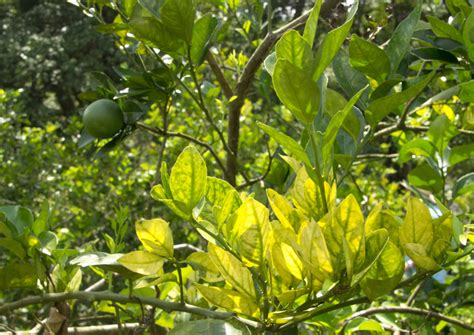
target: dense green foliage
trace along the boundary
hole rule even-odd
[[[100,325],[112,325],[113,330],[165,334],[302,334],[418,332],[466,334],[473,330],[472,234],[474,126],[474,11],[467,1],[446,1],[443,5],[394,1],[389,7],[378,1],[355,1],[344,7],[340,1],[286,1],[101,0],[73,1],[34,0],[28,1],[3,1],[0,39],[10,46],[0,57],[0,159],[0,327],[7,329],[33,329],[63,334],[77,325],[102,333],[110,331]],[[102,99],[108,99],[118,117],[105,124],[89,112],[106,112]]]

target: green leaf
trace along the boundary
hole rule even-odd
[[[301,249],[301,257],[304,263],[304,264],[317,280],[323,283],[325,279],[333,279],[334,271],[332,264],[331,256],[319,223],[312,221],[306,221],[302,224],[298,234],[298,243]]]
[[[450,39],[458,41],[462,43],[463,42],[462,37],[460,33],[456,28],[449,24],[433,16],[428,16],[428,20],[431,26],[432,30],[437,36],[442,37],[450,38]]]
[[[256,124],[266,133],[286,150],[290,154],[299,161],[300,161],[307,165],[311,166],[311,163],[305,151],[295,140],[288,136],[269,126],[259,122]]]
[[[107,271],[112,271],[117,273],[126,278],[134,280],[142,276],[130,271],[122,265],[118,263],[118,259],[124,255],[122,254],[110,254],[102,252],[93,252],[80,255],[69,262],[72,265],[78,265],[82,267],[88,267],[92,266],[97,267],[103,269]]]
[[[125,14],[129,17],[130,17],[133,13],[134,8],[137,3],[137,0],[122,0],[122,7]]]
[[[271,75],[269,76],[273,76],[275,65],[277,61],[276,53],[274,52],[273,52],[267,56],[264,61],[264,65],[263,63],[265,70]]]
[[[289,200],[275,191],[271,189],[266,190],[268,201],[272,209],[274,214],[280,222],[282,226],[295,232],[299,226],[301,218],[296,209],[292,205]]]
[[[245,268],[241,262],[230,253],[210,243],[208,246],[209,255],[212,261],[226,281],[238,291],[248,296],[253,299],[256,299],[256,294],[251,274],[248,268]]]
[[[320,102],[320,91],[317,85],[308,74],[308,72],[299,68],[286,59],[278,59],[275,65],[272,78],[275,91],[280,100],[293,114],[299,121],[305,124],[311,123],[315,117],[318,111]]]
[[[309,66],[312,59],[312,51],[310,46],[302,36],[295,30],[290,30],[284,34],[276,44],[275,49],[277,59],[284,59],[288,61],[292,64],[301,69],[305,69]]]
[[[349,58],[345,50],[341,49],[338,53],[334,59],[332,66],[338,83],[346,94],[346,95],[351,97],[368,84],[367,78],[362,74],[351,66],[350,67]],[[361,102],[363,106],[365,103],[366,97],[364,97]]]
[[[258,317],[259,313],[259,309],[255,302],[248,296],[235,291],[223,288],[218,287],[206,286],[194,283],[194,285],[207,301],[214,305],[236,313],[241,314],[252,317]]]
[[[365,258],[364,233],[364,218],[358,202],[353,195],[350,195],[342,201],[336,209],[329,213],[321,219],[322,228],[328,249],[330,253],[333,266],[335,273],[340,273],[345,267],[348,273],[348,279],[351,279],[354,268],[359,268],[363,263]]]
[[[32,227],[33,233],[37,236],[48,229],[49,227],[49,205],[47,200],[46,200],[42,203],[41,207],[41,211],[39,216],[33,223]]]
[[[15,229],[16,234],[13,235],[19,235],[23,234],[24,230],[30,227],[32,227],[33,223],[33,214],[28,208],[20,206],[2,206],[0,209],[0,213],[4,214],[7,220],[7,225],[10,224],[10,228]]]
[[[200,65],[203,61],[207,52],[208,52],[210,42],[217,26],[218,22],[217,18],[208,13],[197,20],[194,25],[192,41],[191,52],[191,56],[192,62],[196,65]]]
[[[316,0],[315,3],[306,23],[303,34],[303,37],[311,48],[312,48],[316,34],[317,30],[317,26],[320,12],[322,2],[324,1],[320,0]]]
[[[436,154],[436,149],[433,144],[429,141],[421,138],[416,138],[407,143],[402,146],[400,150],[398,159],[400,163],[405,163],[411,160],[413,155],[417,156],[430,157],[434,159]]]
[[[460,145],[452,147],[449,156],[449,165],[452,166],[459,163],[464,161],[465,160],[470,159],[474,157],[474,142],[469,144]]]
[[[407,204],[407,213],[404,222],[400,228],[400,243],[404,246],[409,243],[415,243],[422,246],[428,251],[433,242],[433,235],[434,233],[431,216],[428,208],[417,198],[409,197]]]
[[[129,23],[130,29],[137,39],[150,43],[161,50],[171,53],[176,52],[183,47],[183,42],[175,37],[166,27],[163,23],[151,17],[133,17]]]
[[[404,245],[404,247],[406,252],[408,256],[412,259],[416,266],[422,270],[429,271],[434,271],[440,268],[438,264],[427,254],[425,247],[420,244],[414,243],[408,243]]]
[[[324,159],[323,164],[324,175],[328,175],[329,172],[332,166],[332,155],[334,142],[339,131],[344,121],[351,111],[355,104],[364,92],[365,88],[355,94],[350,100],[344,107],[341,111],[337,112],[331,119],[324,133],[323,140],[322,158]]]
[[[269,219],[269,212],[266,207],[255,199],[249,198],[239,207],[233,216],[231,225],[232,229],[231,238],[231,242],[242,257],[247,261],[255,264],[262,265],[267,255],[269,246],[267,242],[270,230]]]
[[[168,198],[165,190],[162,185],[155,185],[152,189],[150,193],[152,198],[165,204],[169,208],[177,215],[182,218],[189,221],[192,217],[191,212],[184,203],[179,202]]]
[[[439,171],[435,168],[426,162],[422,162],[422,163],[408,173],[408,181],[412,186],[430,190],[436,193],[441,191],[443,187],[443,180],[441,175]]]
[[[405,264],[402,253],[395,243],[391,242],[387,230],[383,229],[373,231],[367,235],[366,242],[366,260],[376,259],[360,283],[360,285],[364,292],[371,300],[388,293],[394,289],[403,277]]]
[[[11,238],[0,238],[0,248],[3,248],[8,250],[15,255],[21,259],[24,259],[26,256],[26,252],[21,243]]]
[[[319,79],[326,68],[332,61],[340,49],[351,27],[356,13],[358,8],[358,1],[356,1],[352,7],[344,24],[337,28],[329,32],[324,39],[321,46],[319,47],[315,57],[315,68],[313,72],[312,77],[315,81],[319,80]]]
[[[206,198],[210,203],[214,205],[218,205],[222,206],[228,193],[236,190],[227,182],[227,181],[213,177],[207,177],[207,181],[206,186],[207,186],[206,193]]]
[[[157,275],[162,269],[164,263],[163,258],[155,254],[145,251],[133,251],[120,257],[117,261],[122,265],[128,269],[134,272],[145,275]]]
[[[163,23],[171,34],[185,41],[190,46],[193,36],[193,32],[195,13],[195,8],[192,0],[166,0],[160,9],[160,17]]]
[[[453,199],[461,195],[469,193],[474,191],[474,172],[471,172],[459,178],[456,182],[453,189]]]
[[[382,325],[377,321],[361,317],[354,319],[346,325],[345,329],[345,333],[350,334],[363,334],[367,333],[374,334],[385,334],[384,329]]]
[[[388,58],[384,51],[376,45],[359,37],[356,35],[352,35],[351,41],[349,46],[350,62],[353,67],[371,78],[375,79],[379,83],[386,79],[390,72],[390,63]]]
[[[471,11],[471,12],[464,22],[462,30],[462,36],[464,43],[466,46],[468,51],[469,57],[473,62],[474,60],[474,49],[473,51],[474,45],[474,11]]]
[[[386,116],[394,112],[398,112],[400,106],[407,103],[422,92],[435,76],[435,71],[423,78],[418,82],[412,86],[401,92],[395,93],[391,95],[383,97],[371,102],[367,109],[365,113],[367,119],[372,126],[374,126],[382,120]]]
[[[474,80],[470,80],[472,81],[465,82],[459,85],[460,89],[459,97],[463,102],[470,103],[474,103]]]
[[[458,64],[459,62],[455,55],[445,50],[436,48],[422,47],[424,48],[411,49],[411,53],[417,57],[425,61],[439,61],[447,63]]]
[[[427,133],[429,140],[434,144],[438,151],[438,152],[442,154],[448,145],[451,139],[459,133],[456,127],[448,118],[445,114],[441,114],[432,122]]]
[[[171,329],[168,333],[170,335],[187,335],[191,334],[196,335],[250,335],[250,332],[247,330],[241,330],[237,328],[233,325],[224,321],[220,320],[200,320],[196,321],[189,321],[176,324],[175,328]]]
[[[0,268],[0,290],[10,290],[16,288],[35,288],[37,285],[38,276],[37,278],[37,269],[34,264],[24,263],[12,263]]]
[[[135,226],[137,235],[146,250],[162,257],[169,258],[173,258],[173,238],[171,230],[168,223],[161,219],[154,219],[150,220],[144,220],[140,222],[137,222]]]
[[[191,146],[187,146],[179,156],[171,171],[170,179],[169,180],[171,192],[174,200],[181,202],[185,207],[187,213],[191,213],[193,208],[199,203],[204,195],[206,190],[207,170],[205,162],[195,147]]]
[[[367,235],[375,231],[383,228],[387,230],[391,241],[398,246],[399,244],[399,234],[400,224],[398,220],[394,216],[392,213],[386,210],[383,210],[383,204],[381,203],[373,208],[369,214],[366,221],[365,226],[365,234]]]
[[[398,70],[399,65],[409,48],[412,36],[416,28],[416,26],[420,18],[421,10],[421,1],[417,1],[417,4],[415,8],[397,27],[393,33],[391,38],[386,48],[386,52],[388,57],[390,61],[392,71],[395,72]]]
[[[275,267],[282,278],[288,285],[291,285],[294,277],[297,282],[302,280],[304,276],[304,269],[303,264],[295,251],[293,247],[283,242],[277,242],[273,244],[271,253],[272,255],[273,266]]]

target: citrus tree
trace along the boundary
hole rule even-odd
[[[0,288],[6,289],[0,315],[16,315],[24,308],[37,319],[35,329],[57,333],[82,332],[140,331],[161,334],[224,334],[401,333],[423,329],[423,333],[472,333],[472,285],[468,279],[472,249],[471,213],[474,179],[472,171],[474,84],[472,79],[474,55],[474,12],[467,1],[446,1],[448,21],[430,14],[431,7],[418,2],[384,40],[383,25],[361,32],[349,33],[364,7],[356,1],[345,7],[338,1],[318,1],[294,19],[274,2],[246,1],[138,0],[108,1],[70,1],[98,20],[100,31],[114,35],[116,46],[129,56],[130,63],[117,69],[119,81],[98,73],[101,84],[94,91],[84,92],[81,98],[92,103],[83,112],[84,128],[79,145],[94,147],[100,155],[111,151],[120,144],[134,142],[138,132],[149,132],[161,143],[157,155],[157,177],[149,195],[168,211],[137,221],[134,227],[140,245],[136,248],[126,245],[127,215],[123,210],[112,223],[113,236],[105,237],[108,252],[87,247],[63,248],[49,226],[47,205],[36,217],[27,208],[13,205],[1,207],[1,246],[9,252],[2,267]],[[232,50],[228,40],[234,33],[240,35],[239,50]],[[186,240],[179,231],[188,226],[195,232]],[[86,316],[83,327],[72,327],[78,315]],[[396,165],[395,183],[385,180]],[[168,155],[171,147],[182,149],[180,155]],[[113,23],[104,17],[113,11]],[[85,287],[92,277],[98,281]]]

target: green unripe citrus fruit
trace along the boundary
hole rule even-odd
[[[117,103],[108,99],[100,99],[89,105],[84,112],[83,117],[83,123],[87,132],[94,137],[99,139],[103,139],[112,137],[123,127],[124,121],[123,115]]]

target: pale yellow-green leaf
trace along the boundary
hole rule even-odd
[[[167,197],[166,193],[162,185],[157,185],[152,188],[151,193],[151,197],[156,200],[161,202],[164,204],[177,215],[182,218],[186,220],[191,220],[192,216],[191,217],[191,212],[187,209],[185,204],[178,201],[173,200]]]
[[[155,254],[145,251],[134,251],[124,255],[118,259],[118,262],[131,271],[145,275],[155,275],[159,273],[162,268],[164,263],[163,258]]]
[[[368,216],[365,225],[365,235],[382,228],[387,229],[391,242],[396,244],[398,247],[399,243],[399,234],[400,224],[397,220],[389,211],[383,210],[383,204],[380,204],[375,207],[371,211]]]
[[[308,209],[308,215],[312,217],[313,219],[318,220],[324,215],[325,211],[324,212],[323,197],[319,187],[312,179],[308,178],[304,184],[304,195],[307,211]],[[334,207],[336,198],[336,184],[330,185],[326,182],[324,182],[324,186],[326,201],[329,210]]]
[[[307,294],[308,292],[308,288],[306,287],[302,287],[304,288],[297,288],[299,289],[285,291],[277,295],[277,297],[279,301],[282,305],[287,306],[293,303],[299,298]]]
[[[209,255],[213,263],[227,282],[238,291],[254,299],[256,298],[256,294],[252,277],[249,269],[244,267],[241,261],[240,261],[230,253],[210,243],[208,246]]]
[[[333,267],[331,261],[331,257],[326,242],[319,224],[313,221],[305,221],[302,225],[298,234],[298,243],[300,247],[302,260],[310,272],[322,283],[327,278],[331,278],[333,274]]]
[[[370,263],[370,267],[360,283],[360,285],[366,295],[372,300],[393,290],[398,284],[403,277],[405,265],[403,255],[399,248],[395,244],[391,242],[387,230],[382,228],[369,233],[366,240],[366,264]],[[375,262],[371,260],[375,258]]]
[[[446,257],[447,256],[446,251],[448,250],[449,246],[449,241],[443,239],[439,239],[434,242],[432,247],[431,250],[430,255],[436,262],[441,264],[442,262]]]
[[[274,243],[272,250],[272,255],[273,263],[277,269],[281,277],[286,280],[288,284],[290,284],[295,281],[291,279],[291,275],[299,281],[303,279],[303,273],[304,269],[301,261],[294,249],[289,245],[285,243]]]
[[[231,190],[226,194],[221,206],[214,206],[213,210],[220,229],[223,224],[227,222],[232,213],[233,213],[239,208],[242,203],[241,199],[237,191]]]
[[[258,265],[262,264],[268,255],[268,248],[271,246],[266,242],[269,240],[271,229],[269,222],[269,211],[265,206],[253,198],[249,198],[243,202],[243,204],[236,210],[232,226],[232,242],[238,251],[248,262]]]
[[[136,232],[138,237],[147,251],[151,252],[163,257],[169,258],[173,258],[173,238],[172,233],[167,222],[161,219],[154,219],[150,220],[145,220],[136,223]]]
[[[173,200],[183,203],[186,207],[188,213],[196,206],[205,194],[206,188],[207,172],[207,168],[204,160],[195,147],[191,146],[187,146],[179,156],[171,171],[169,182],[173,198]]]
[[[213,177],[207,177],[206,192],[206,197],[213,205],[217,205],[222,206],[223,203],[228,193],[235,190],[229,183],[224,180]]]
[[[429,251],[433,242],[433,234],[434,234],[431,216],[429,210],[419,199],[412,197],[408,199],[406,216],[404,222],[400,228],[400,235],[399,233],[400,243],[404,246],[409,243],[414,243],[423,246],[425,251]]]
[[[199,251],[200,252],[195,252],[189,255],[186,260],[193,268],[198,268],[202,270],[215,273],[219,273],[219,271],[212,261],[208,253],[203,252]]]
[[[365,258],[365,243],[364,220],[363,214],[357,201],[353,195],[350,195],[345,199],[334,209],[323,217],[320,222],[322,229],[331,258],[334,271],[338,273],[342,270],[347,267],[346,263],[349,262],[354,265],[349,270],[354,269],[358,269],[363,265]],[[346,246],[342,245],[346,242]]]
[[[241,314],[248,316],[257,317],[259,316],[259,309],[257,304],[249,297],[238,292],[231,290],[223,288],[218,287],[208,286],[201,285],[196,283],[194,284],[197,289],[207,301],[213,305],[217,306],[236,313]]]
[[[433,271],[439,269],[439,267],[435,261],[427,254],[426,250],[423,245],[415,243],[406,243],[404,245],[405,251],[410,258],[411,258],[417,267],[423,270],[429,271]]]
[[[271,189],[267,189],[267,196],[271,207],[275,215],[284,227],[296,232],[299,228],[301,220],[302,219],[297,210],[292,206],[291,202],[281,195],[275,191]]]

